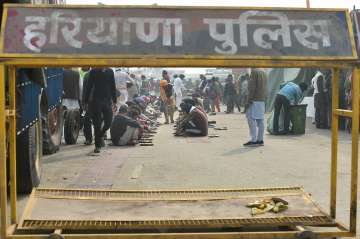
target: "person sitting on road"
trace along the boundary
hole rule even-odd
[[[185,98],[182,102],[186,104],[189,104],[195,107],[201,111],[204,115],[204,116],[207,120],[208,117],[206,112],[202,106],[198,104],[199,103],[195,100],[197,99],[191,98]]]
[[[275,99],[274,106],[274,112],[273,129],[275,135],[284,134],[288,134],[290,125],[290,105],[296,105],[300,103],[304,96],[304,93],[308,88],[307,84],[303,82],[298,85],[292,82],[288,82],[283,86],[277,94]],[[284,131],[279,133],[279,117],[282,108],[284,111]]]
[[[132,104],[129,108],[128,112],[128,116],[139,123],[140,127],[138,135],[139,140],[142,137],[145,132],[149,132],[150,130],[150,122],[149,122],[144,118],[142,116],[142,112],[140,107],[136,104]]]
[[[179,121],[176,128],[175,136],[207,136],[208,134],[208,122],[207,118],[201,110],[194,106],[188,103],[181,103],[180,106],[181,110],[183,114],[181,119]]]
[[[114,117],[110,130],[111,138],[113,145],[119,146],[130,145],[134,145],[136,144],[139,137],[139,131],[141,127],[139,123],[135,120],[128,116],[128,106],[126,105],[122,105],[119,110],[118,114]]]

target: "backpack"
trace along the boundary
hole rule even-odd
[[[168,98],[170,98],[172,96],[173,92],[173,85],[171,84],[167,84],[165,89],[165,93]]]

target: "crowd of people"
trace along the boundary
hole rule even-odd
[[[230,73],[222,84],[219,78],[213,76],[208,78],[204,75],[200,75],[198,85],[192,85],[192,89],[186,87],[185,74],[176,74],[170,75],[166,70],[162,70],[162,76],[157,85],[155,80],[144,75],[136,76],[120,68],[82,68],[80,72],[83,81],[82,100],[84,112],[84,133],[86,145],[91,145],[93,140],[92,127],[94,128],[95,147],[94,152],[98,154],[105,145],[104,137],[109,129],[113,146],[136,145],[143,133],[147,131],[151,132],[158,126],[157,117],[164,113],[164,124],[174,124],[175,130],[174,136],[208,136],[208,115],[215,115],[216,111],[221,113],[221,104],[226,105],[225,113],[230,114],[236,109],[240,112],[245,114],[248,122],[250,138],[243,146],[264,146],[263,134],[264,135],[265,102],[267,87],[266,75],[263,69],[253,69],[235,79]],[[307,88],[305,83],[297,84],[290,82],[282,86],[275,98],[273,134],[287,134],[289,130],[289,106],[300,102]],[[321,95],[322,89],[321,77],[317,77],[316,82],[316,102],[321,102]],[[284,125],[283,130],[279,131],[280,112],[284,114],[282,125]],[[174,115],[177,110],[180,116],[175,120]],[[190,90],[191,94],[184,94]],[[324,114],[320,112],[318,117]]]
[[[110,129],[112,144],[116,146],[131,145],[135,145],[145,132],[152,132],[158,125],[156,119],[159,115],[156,109],[156,104],[157,98],[149,94],[150,89],[150,83],[143,75],[140,82],[136,80],[135,75],[127,73],[119,69],[101,68],[82,68],[79,75],[83,78],[82,99],[82,106],[84,113],[84,126],[85,145],[91,145],[93,140],[92,128],[94,128],[95,148],[93,153],[99,153],[101,148],[105,146],[104,139],[108,130]]]
[[[197,95],[202,97],[205,111],[211,115],[215,115],[216,111],[221,113],[221,102],[226,105],[226,110],[225,112],[229,114],[234,112],[235,105],[240,113],[241,111],[241,107],[245,108],[246,98],[247,100],[249,92],[248,90],[249,74],[242,75],[234,81],[232,74],[229,74],[225,80],[224,87],[219,78],[214,76],[209,79],[207,79],[204,75],[200,75],[200,83],[197,89]],[[245,113],[244,109],[241,113]]]

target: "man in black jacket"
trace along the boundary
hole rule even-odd
[[[100,148],[105,146],[104,137],[105,132],[110,128],[112,120],[113,114],[113,108],[116,107],[117,98],[116,97],[116,91],[114,75],[113,71],[109,68],[92,68],[89,73],[89,77],[86,89],[85,90],[85,97],[84,101],[87,106],[87,110],[90,110],[94,126],[95,136],[95,148],[94,153],[100,153]],[[90,95],[92,95],[92,99],[89,103]]]

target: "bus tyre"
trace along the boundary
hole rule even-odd
[[[42,118],[41,116],[42,122],[43,150],[43,154],[47,155],[55,153],[59,150],[62,136],[62,105],[60,104],[50,111],[48,112],[42,112]]]
[[[67,110],[66,115],[65,113],[64,132],[64,136],[66,144],[76,144],[78,137],[80,129],[80,114],[79,110]]]
[[[38,186],[40,182],[40,172],[41,174],[40,162],[42,155],[42,140],[41,125],[38,120],[34,125],[30,126],[28,129],[17,136],[16,148],[17,160],[17,191],[20,193],[31,193],[33,188]]]

